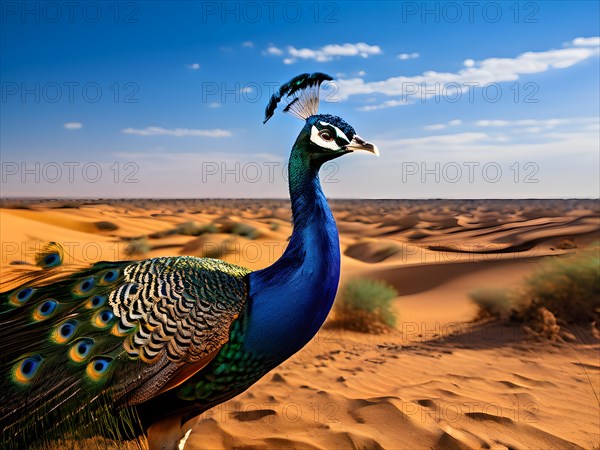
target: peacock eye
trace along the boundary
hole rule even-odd
[[[90,353],[91,350],[94,344],[93,340],[88,338],[84,338],[75,342],[71,347],[69,351],[69,355],[72,360],[78,363],[80,363],[84,361]]]
[[[102,281],[106,283],[111,283],[113,282],[117,279],[119,274],[118,270],[112,269],[103,274]]]
[[[97,308],[104,305],[105,304],[107,299],[106,296],[94,295],[96,296],[91,297],[85,304],[85,308],[92,309]]]
[[[55,342],[59,344],[63,344],[67,342],[74,336],[77,326],[77,322],[73,320],[68,321],[64,322],[57,327],[52,333],[52,337]]]
[[[96,283],[96,279],[93,277],[89,277],[79,282],[73,289],[73,293],[78,296],[82,296],[89,292],[95,287]]]
[[[59,260],[59,256],[56,254],[51,254],[47,256],[46,256],[43,261],[46,266],[52,266],[56,264]]]
[[[97,357],[90,362],[87,367],[86,371],[91,380],[96,382],[100,381],[107,372],[113,359],[109,357]]]
[[[9,298],[9,302],[14,306],[19,306],[23,304],[30,299],[34,292],[34,289],[27,287],[12,293]]]
[[[108,308],[103,310],[98,311],[92,318],[92,324],[96,327],[100,328],[104,328],[110,325],[112,320],[114,316],[113,312]]]
[[[42,303],[34,310],[33,315],[34,320],[39,321],[46,319],[51,316],[56,309],[58,304],[55,300],[49,299]]]
[[[333,140],[333,136],[331,135],[330,131],[326,130],[323,130],[319,132],[319,136],[325,141],[331,141]]]
[[[22,384],[24,384],[32,380],[38,370],[40,366],[44,359],[39,355],[34,355],[24,359],[20,361],[14,366],[13,371],[13,376],[16,381]]]
[[[92,278],[88,278],[80,283],[79,287],[82,292],[86,292],[90,290],[94,285],[94,279]]]

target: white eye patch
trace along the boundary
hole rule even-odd
[[[348,143],[350,143],[344,132],[337,127],[325,122],[321,121],[319,123],[324,126],[327,127],[327,126],[331,127],[335,130],[337,137]]]
[[[333,136],[332,135],[330,140],[326,140],[321,137],[319,133],[324,130],[319,130],[314,124],[311,129],[311,134],[310,138],[313,143],[323,148],[335,151],[342,149],[339,143],[340,139],[343,143],[343,145],[349,144],[350,142],[343,132],[339,128],[325,122],[319,121],[320,124],[325,127],[332,127],[336,134],[337,135]],[[331,136],[331,130],[326,128],[327,132],[328,130]]]
[[[311,129],[311,134],[310,139],[312,142],[320,147],[335,151],[341,148],[337,143],[333,135],[331,140],[328,141],[322,138],[319,134],[321,130],[318,129],[313,125]]]

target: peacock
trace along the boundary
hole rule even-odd
[[[182,448],[197,415],[239,394],[306,345],[323,324],[336,296],[340,273],[340,251],[337,227],[319,182],[319,168],[326,162],[359,149],[379,155],[377,147],[359,137],[352,126],[336,115],[318,114],[320,84],[333,78],[323,73],[302,74],[283,84],[267,103],[264,124],[271,118],[278,107],[305,122],[291,150],[289,162],[289,187],[294,231],[282,256],[268,268],[254,271],[216,259],[183,256],[154,258],[138,261],[100,262],[85,268],[63,267],[64,251],[58,243],[50,243],[36,256],[36,268],[18,275],[11,289],[0,294],[0,448],[45,448],[59,441],[101,435],[118,440],[129,440],[145,433],[150,450]]]

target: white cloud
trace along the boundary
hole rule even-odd
[[[221,138],[224,137],[229,137],[233,134],[229,130],[215,129],[193,129],[183,128],[167,129],[160,127],[156,127],[152,126],[141,129],[128,128],[122,129],[122,133],[143,136],[152,136],[163,135],[179,137],[190,136],[197,136]]]
[[[459,119],[455,119],[449,121],[445,123],[435,124],[424,126],[423,129],[426,130],[431,131],[445,129],[449,127],[457,126],[462,124],[462,121]]]
[[[302,48],[298,48],[291,46],[287,46],[287,57],[282,61],[286,64],[291,64],[301,60],[313,60],[319,62],[326,62],[343,57],[352,57],[359,56],[367,59],[369,56],[381,54],[381,48],[376,45],[370,45],[363,42],[353,44],[349,43],[341,44],[329,44],[317,49]],[[280,49],[271,45],[266,51],[267,54],[272,55],[281,56],[284,52]]]
[[[489,58],[479,61],[465,60],[465,67],[457,72],[445,72],[427,71],[417,76],[398,76],[379,81],[365,82],[362,78],[341,79],[338,83],[340,87],[338,99],[343,100],[353,95],[376,94],[392,97],[400,97],[400,100],[386,101],[381,104],[360,108],[367,111],[408,104],[415,100],[425,100],[433,96],[450,96],[492,83],[498,83],[518,80],[521,76],[545,72],[551,69],[560,69],[569,67],[599,54],[599,45],[593,45],[596,41],[591,38],[578,38],[571,42],[571,46],[563,49],[534,52],[525,52],[513,58]],[[584,42],[587,46],[576,46],[576,42]]]
[[[208,104],[208,107],[214,109],[219,108],[223,105],[221,103],[217,102],[212,102]]]
[[[583,117],[581,118],[569,118],[537,119],[505,120],[479,120],[475,122],[475,125],[479,127],[494,127],[498,128],[503,127],[510,127],[512,130],[522,132],[537,133],[555,128],[559,126],[570,125],[583,125],[592,126],[596,124],[600,121],[599,117]]]
[[[527,119],[513,120],[479,120],[472,123],[477,128],[485,127],[490,129],[483,131],[475,129],[462,132],[436,135],[429,135],[395,139],[373,139],[380,149],[387,149],[386,154],[395,154],[397,149],[402,158],[411,153],[419,155],[426,159],[436,154],[444,154],[450,152],[458,152],[466,156],[506,158],[512,158],[517,155],[523,158],[535,155],[544,155],[544,145],[548,145],[564,156],[564,149],[597,157],[597,147],[599,143],[598,126],[600,117],[581,117],[579,118]],[[439,129],[438,125],[454,126],[465,123],[456,119],[443,124],[439,124],[432,128],[424,127],[424,129]],[[541,134],[532,136],[514,133],[517,131]],[[566,145],[570,142],[582,142],[582,147]],[[488,150],[493,150],[493,154],[489,154]]]
[[[251,41],[246,41],[242,43],[242,45],[243,47],[252,48],[254,47],[254,43]]]
[[[475,65],[475,61],[472,59],[465,59],[463,63],[465,67],[473,67]]]
[[[381,151],[389,156],[391,165],[396,160],[406,161],[412,158],[422,161],[477,161],[481,163],[488,161],[512,163],[516,161],[536,161],[541,167],[543,158],[550,164],[554,164],[561,158],[568,165],[576,158],[586,158],[590,161],[598,161],[597,147],[600,143],[597,131],[591,131],[582,126],[578,126],[571,129],[527,135],[517,135],[507,128],[505,133],[493,133],[470,131],[459,133],[384,140],[374,139]]]
[[[377,145],[382,148],[387,147],[392,147],[405,148],[409,147],[416,148],[433,145],[443,148],[447,146],[460,146],[471,143],[489,141],[498,141],[498,139],[486,133],[480,132],[463,132],[465,133],[460,133],[437,135],[391,140],[378,141]]]
[[[164,168],[164,164],[173,164],[181,170],[194,170],[204,162],[211,161],[225,162],[229,164],[252,162],[256,163],[265,162],[281,162],[283,166],[287,161],[287,157],[280,155],[266,152],[252,153],[245,152],[241,153],[235,152],[207,152],[202,147],[189,152],[156,147],[153,151],[135,152],[113,152],[112,156],[119,159],[132,160],[138,161],[143,160],[149,162],[148,166],[144,163],[144,169],[152,167],[152,162],[158,163],[152,168],[159,171]]]
[[[360,71],[356,74],[361,77],[366,75],[366,72],[363,70]]]
[[[376,105],[371,105],[358,108],[361,111],[370,111],[387,108],[392,107],[409,105],[407,104],[413,103],[407,99],[402,99],[398,100],[388,100]]]
[[[402,53],[398,55],[398,57],[400,60],[404,60],[413,59],[419,58],[420,54],[416,52],[412,52],[414,53]]]
[[[282,50],[279,48],[272,45],[266,49],[266,53],[270,55],[273,55],[278,56],[283,55],[283,50]]]
[[[65,129],[70,130],[74,130],[81,129],[83,126],[81,122],[67,122],[63,125]]]
[[[585,46],[596,47],[600,45],[600,37],[580,37],[573,40],[572,43],[575,46]]]
[[[600,161],[598,151],[600,143],[598,130],[588,130],[589,125],[564,124],[554,130],[535,134],[516,134],[510,126],[485,129],[477,128],[472,121],[470,130],[463,132],[462,128],[454,134],[446,133],[440,136],[419,136],[404,138],[412,130],[407,127],[399,130],[396,138],[382,139],[371,135],[369,140],[377,144],[386,163],[382,168],[376,161],[367,168],[362,162],[343,171],[347,175],[352,169],[351,180],[364,188],[368,180],[378,180],[375,184],[381,196],[390,196],[389,191],[405,197],[438,198],[508,198],[597,197]],[[349,186],[333,186],[344,190],[332,195],[349,195],[353,188]],[[373,199],[378,192],[372,192]]]
[[[447,125],[445,124],[430,124],[432,125],[427,125],[422,128],[425,130],[432,131],[439,130],[447,128]]]
[[[477,126],[484,127],[503,127],[507,126],[511,123],[510,122],[506,120],[478,120],[476,123]]]
[[[193,70],[197,70],[200,69],[200,64],[196,63],[191,64],[187,65],[187,67]]]

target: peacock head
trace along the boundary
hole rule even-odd
[[[367,151],[379,156],[378,148],[357,135],[353,127],[340,117],[326,114],[318,114],[320,85],[325,81],[331,81],[332,77],[322,73],[305,74],[297,76],[280,87],[279,91],[272,96],[265,112],[264,124],[272,117],[280,102],[287,103],[282,112],[287,112],[306,122],[298,137],[293,152],[300,152],[318,165],[348,153],[361,150]]]
[[[311,158],[321,163],[328,161],[348,153],[361,150],[369,152],[379,156],[378,148],[373,144],[368,142],[363,139],[355,132],[354,128],[341,118],[337,116],[322,114],[317,114],[309,117],[306,121],[305,125],[298,138],[298,142],[303,144],[302,146]]]

